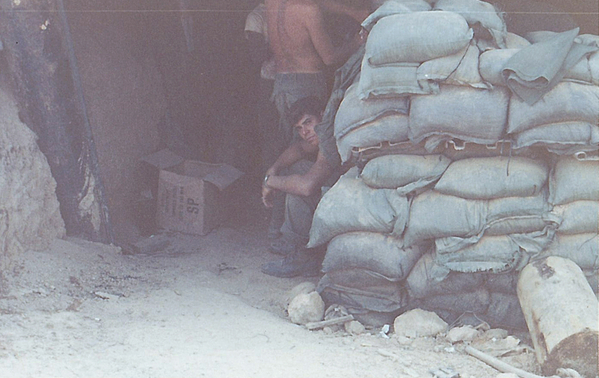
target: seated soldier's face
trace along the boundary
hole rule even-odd
[[[314,130],[315,126],[321,122],[321,116],[319,116],[308,114],[304,114],[300,120],[294,126],[300,137],[312,145],[316,146],[320,143],[317,135]]]

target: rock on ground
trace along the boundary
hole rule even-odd
[[[317,292],[314,291],[310,293],[301,293],[292,299],[289,305],[288,310],[290,321],[296,324],[305,324],[322,320],[324,315],[325,305],[323,300]]]
[[[395,335],[398,337],[407,337],[412,338],[429,336],[433,336],[446,331],[448,324],[439,317],[436,313],[418,309],[414,309],[398,316],[394,322]]]

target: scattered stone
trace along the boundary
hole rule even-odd
[[[335,304],[333,304],[328,307],[325,312],[325,320],[340,318],[345,316],[350,315],[346,308],[343,306]]]
[[[507,330],[501,329],[491,329],[479,335],[480,340],[481,339],[488,340],[500,340],[505,338],[509,335],[508,334]]]
[[[300,294],[307,294],[314,291],[316,287],[314,283],[305,281],[299,284],[294,287],[288,292],[286,297],[285,300],[286,307],[288,307],[291,302],[291,300]]]
[[[365,332],[365,326],[363,325],[358,321],[352,321],[344,324],[345,330],[350,334],[355,335],[359,335]]]
[[[334,333],[334,331],[332,327],[324,327],[323,330],[324,333],[328,335],[330,335]]]
[[[456,351],[455,347],[451,346],[447,346],[449,347],[445,347],[444,350],[447,353],[455,353]]]
[[[520,344],[521,340],[511,335],[504,338],[505,345],[506,348],[515,348]]]
[[[468,326],[457,327],[453,328],[448,332],[446,337],[451,343],[464,342],[469,342],[474,340],[478,336],[480,332],[471,326],[467,325]]]
[[[413,338],[428,336],[433,336],[446,331],[448,324],[439,317],[436,313],[418,309],[414,309],[398,316],[394,322],[395,336]]]
[[[390,330],[390,326],[387,324],[386,324],[382,326],[380,331],[378,335],[384,338],[389,338],[388,334]]]
[[[317,322],[323,319],[325,307],[324,302],[318,293],[314,291],[307,293],[302,293],[295,296],[291,301],[288,307],[288,312],[290,320],[294,323],[304,325],[311,322]]]

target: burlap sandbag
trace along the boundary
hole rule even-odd
[[[434,188],[437,192],[469,199],[489,199],[505,197],[519,197],[534,196],[540,193],[546,184],[548,173],[548,167],[543,161],[520,157],[491,157],[487,158],[480,158],[466,159],[454,162],[449,166]]]
[[[375,24],[370,32],[366,45],[365,58],[374,66],[402,62],[422,62],[455,53],[468,45],[474,33],[464,18],[456,13],[441,11],[431,11],[392,15],[381,19]]]
[[[488,273],[485,278],[484,287],[491,292],[495,292],[513,295],[517,295],[517,284],[519,276],[519,272],[509,271],[511,272],[493,273]]]
[[[404,291],[401,290],[397,284],[392,284],[385,286],[371,287],[360,289],[344,287],[326,282],[322,282],[316,287],[318,291],[327,305],[335,304],[343,306],[351,313],[357,312],[361,314],[365,310],[386,313],[394,312],[404,307],[407,302],[407,297]]]
[[[409,210],[409,204],[407,198],[399,194],[395,189],[374,189],[365,184],[358,176],[358,168],[352,168],[338,180],[336,184],[324,194],[315,211],[310,232],[308,247],[316,247],[326,243],[336,236],[346,233],[359,231],[387,233],[399,237],[403,232],[406,223]]]
[[[480,55],[479,62],[479,68],[480,74],[483,80],[494,85],[506,85],[502,72],[503,68],[510,58],[516,54],[521,49],[517,48],[512,48],[508,49],[493,49],[485,51]],[[575,65],[567,70],[564,75],[564,81],[578,81],[599,86],[599,52],[595,53],[583,58]]]
[[[507,117],[507,108],[510,95],[508,90],[503,87],[497,87],[491,90],[479,89],[464,86],[440,85],[440,94],[432,95],[413,96],[411,101],[410,114],[410,139],[417,144],[428,137],[440,135],[449,138],[456,138],[468,142],[472,142],[480,144],[492,144],[498,142],[504,135]]]
[[[391,142],[391,143],[408,141],[408,133],[409,119],[407,115],[399,114],[389,114],[376,119],[376,120],[363,124],[340,137],[338,137],[336,142],[338,151],[343,163],[350,160],[352,156],[352,150],[358,148],[374,147],[384,142]]]
[[[417,74],[417,78],[420,82],[424,80],[428,80],[451,85],[464,85],[484,89],[489,89],[489,87],[483,80],[479,72],[479,58],[480,52],[476,44],[470,44],[467,48],[452,55],[431,60],[424,62],[418,67]]]
[[[484,236],[475,244],[456,250],[455,243],[461,244],[458,238],[443,238],[435,240],[435,259],[441,265],[446,267],[452,271],[467,273],[482,272],[492,272],[497,273],[510,270],[519,265],[521,260],[525,257],[522,253],[522,248],[509,236],[504,235],[500,236]]]
[[[379,157],[368,162],[362,171],[361,176],[364,182],[371,187],[378,188],[398,189],[402,193],[406,194],[416,189],[422,188],[438,180],[450,164],[450,160],[442,155],[389,155]]]
[[[507,133],[512,134],[528,130],[541,125],[564,122],[585,122],[593,124],[599,124],[599,86],[589,85],[563,81],[558,84],[543,96],[542,101],[538,101],[532,105],[529,105],[517,96],[511,96],[509,108]]]
[[[528,130],[519,133],[514,136],[513,143],[514,149],[523,149],[542,146],[550,152],[560,155],[573,155],[579,152],[592,152],[598,150],[599,142],[599,126],[591,124],[587,122],[563,122],[538,126]]]
[[[494,199],[488,201],[488,213],[487,222],[493,222],[502,219],[526,216],[541,216],[546,215],[551,211],[552,207],[547,201],[547,192],[546,188],[539,193],[533,196],[521,197],[505,197]]]
[[[399,115],[397,114],[407,115],[409,108],[409,97],[402,97],[372,100],[361,100],[358,95],[358,83],[353,83],[347,90],[336,114],[334,124],[334,135],[337,139],[341,138],[361,126],[372,122],[382,117],[389,115]]]
[[[509,217],[493,221],[488,223],[485,229],[485,235],[490,236],[517,234],[523,234],[547,231],[550,229],[555,230],[559,224],[560,218],[552,214],[542,214],[544,215],[517,216]]]
[[[510,49],[491,49],[483,52],[479,58],[479,71],[483,80],[494,85],[506,86],[502,73],[503,68],[510,58],[521,49],[512,48]]]
[[[464,292],[453,294],[445,294],[418,299],[414,298],[410,298],[409,307],[417,307],[425,310],[437,312],[437,310],[448,310],[458,314],[471,313],[482,314],[486,312],[490,303],[490,295],[488,291],[481,287],[475,291],[469,292]]]
[[[484,274],[461,273],[453,272],[446,267],[437,263],[431,253],[427,253],[422,256],[411,271],[406,280],[406,287],[411,298],[422,298],[439,295],[448,294],[454,294],[464,292],[469,292],[475,290],[483,284]]]
[[[343,286],[358,288],[364,287],[379,286],[387,284],[391,282],[399,282],[399,279],[388,277],[368,269],[358,268],[350,268],[348,269],[327,271],[325,274],[332,283]]]
[[[322,272],[328,272],[358,268],[372,271],[394,280],[404,280],[422,253],[421,249],[417,246],[411,247],[403,247],[403,240],[378,233],[360,232],[353,232],[337,236],[330,241],[322,266]]]
[[[594,233],[576,234],[572,235],[556,234],[554,239],[547,249],[534,258],[541,259],[548,256],[557,256],[569,259],[575,262],[581,269],[594,270],[599,269],[599,259],[598,254],[599,238],[596,232]]]
[[[493,5],[487,2],[476,0],[437,0],[433,9],[458,13],[463,16],[470,25],[480,24],[483,27],[488,30],[497,46],[501,48],[506,48],[507,29],[504,20],[496,10]]]
[[[515,294],[498,293],[490,292],[490,301],[488,309],[484,314],[479,314],[480,318],[488,323],[491,327],[511,330],[528,331],[527,325],[519,302],[518,296]]]
[[[549,179],[549,202],[555,205],[559,205],[580,200],[584,200],[599,201],[599,161],[578,161],[577,159],[569,157],[562,157],[555,165]]]
[[[486,200],[469,200],[454,196],[444,195],[434,191],[427,191],[414,197],[410,210],[409,221],[404,234],[404,243],[409,246],[425,241],[450,236],[468,237],[480,234],[485,228],[488,212]]]
[[[554,207],[552,212],[561,218],[562,220],[557,230],[558,233],[563,234],[577,234],[598,232],[599,224],[599,201],[586,201],[582,200],[572,202],[562,205],[558,205]]]
[[[392,63],[374,66],[365,58],[362,63],[358,89],[359,93],[359,98],[363,100],[371,100],[383,98],[404,97],[416,94],[435,94],[439,92],[439,87],[436,81],[424,80],[419,80],[418,75],[419,63]]]

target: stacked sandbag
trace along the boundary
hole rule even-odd
[[[379,233],[365,232],[352,232],[337,236],[329,243],[322,270],[324,274],[319,283],[317,289],[325,301],[342,305],[352,314],[356,317],[363,320],[367,315],[382,314],[397,315],[407,305],[407,294],[402,288],[402,283],[420,256],[422,251],[418,246],[404,248],[401,239]]]
[[[485,81],[496,86],[507,86],[513,74],[511,67],[521,54],[530,54],[530,50],[537,48],[542,44],[568,37],[574,39],[570,55],[564,58],[564,66],[548,77],[541,76],[536,79],[538,87],[546,87],[548,91],[535,101],[513,94],[510,99],[509,105],[507,133],[515,149],[523,149],[535,146],[542,146],[552,153],[560,155],[570,155],[580,152],[596,151],[599,140],[599,53],[599,37],[590,35],[575,36],[577,31],[573,30],[569,33],[536,32],[527,36],[533,44],[504,49],[489,49],[480,55],[480,74]],[[573,61],[567,60],[574,54]]]
[[[457,139],[478,144],[494,144],[500,141],[505,134],[505,128],[507,117],[507,112],[510,95],[507,89],[500,87],[492,89],[478,89],[466,86],[446,85],[441,85],[439,93],[433,95],[413,96],[411,100],[409,116],[409,138],[414,143],[426,142],[428,149],[434,148],[442,142],[453,139]]]
[[[337,112],[334,124],[334,135],[336,139],[338,151],[343,162],[350,160],[352,149],[356,148],[376,146],[382,142],[403,142],[408,140],[408,121],[409,97],[382,98],[363,101],[358,96],[358,83],[354,83],[347,90]]]
[[[497,272],[515,268],[525,263],[531,254],[539,253],[552,238],[558,219],[549,213],[551,208],[547,202],[546,187],[548,168],[542,161],[521,157],[491,157],[466,159],[452,162],[432,190],[420,194],[413,199],[410,210],[409,222],[403,237],[407,246],[425,240],[434,241],[436,258],[440,262],[453,270],[465,272],[486,271]]]
[[[404,235],[404,244],[420,243],[424,240],[434,241],[433,249],[420,259],[407,279],[410,307],[415,306],[436,312],[447,321],[451,322],[464,313],[471,312],[493,326],[515,329],[525,329],[525,323],[515,291],[518,271],[534,256],[542,252],[551,241],[560,218],[550,212],[552,208],[547,199],[548,166],[542,161],[523,157],[487,157],[458,160],[451,163],[432,189],[418,195],[412,201],[409,220]]]
[[[598,232],[599,216],[599,160],[580,161],[572,157],[563,157],[558,160],[551,174],[549,184],[550,195],[549,200],[554,206],[553,213],[562,218],[553,241],[539,258],[550,256],[557,256],[568,258],[573,261],[582,269],[595,292],[597,292],[597,277],[599,266],[598,248],[599,244]]]
[[[563,81],[544,95],[543,100],[530,105],[515,96],[511,97],[509,108],[508,127],[507,131],[512,137],[514,141],[514,148],[520,149],[532,146],[544,145],[550,152],[561,155],[571,155],[577,152],[597,151],[599,140],[599,86]]]
[[[453,323],[464,314],[474,314],[481,320],[485,321],[495,327],[522,330],[526,329],[526,324],[518,302],[515,286],[517,282],[517,274],[511,273],[494,274],[480,273],[467,273],[455,272],[436,262],[433,253],[426,253],[419,259],[406,280],[406,289],[410,299],[409,308],[420,308],[430,311],[434,311],[448,323]]]
[[[452,12],[436,11],[425,11],[423,12],[401,13],[389,15],[378,20],[371,29],[365,48],[365,54],[362,64],[359,85],[360,99],[367,99],[371,97],[413,94],[427,94],[437,92],[437,84],[433,81],[423,80],[419,81],[417,73],[421,63],[435,59],[456,54],[468,47],[474,33],[464,18],[458,14]]]
[[[312,248],[326,244],[336,236],[351,232],[375,232],[400,238],[403,233],[406,224],[409,211],[409,205],[408,198],[393,189],[382,189],[372,188],[365,184],[359,176],[357,168],[352,168],[337,181],[322,197],[315,211],[313,218],[308,247]]]
[[[335,120],[335,135],[342,161],[346,162],[352,159],[352,151],[388,144],[395,145],[406,140],[421,146],[429,153],[436,151],[443,143],[455,140],[483,145],[495,145],[506,136],[506,130],[510,92],[505,86],[495,86],[485,80],[479,72],[481,46],[493,47],[522,46],[527,41],[507,31],[503,20],[490,3],[473,0],[459,0],[437,1],[432,12],[428,3],[420,0],[388,0],[362,23],[363,27],[370,31],[361,68],[361,73],[347,93]]]
[[[326,302],[342,305],[354,316],[367,323],[372,322],[372,315],[388,315],[392,319],[407,305],[407,295],[402,286],[408,274],[426,247],[416,244],[406,247],[401,237],[403,233],[409,212],[409,197],[411,193],[435,182],[449,165],[449,160],[443,156],[393,155],[371,160],[360,173],[356,166],[342,176],[335,185],[324,194],[314,214],[308,247],[315,247],[328,243],[322,269],[325,274],[318,285],[318,289]],[[380,321],[382,316],[374,316]]]
[[[599,97],[594,48],[599,45],[593,36],[579,36],[568,51],[560,52],[565,62],[537,91],[534,80],[519,76],[523,56],[540,49],[538,41],[574,39],[576,30],[550,37],[541,33],[526,38],[508,32],[500,14],[488,3],[475,0],[435,0],[433,9],[420,0],[389,0],[362,24],[369,32],[360,74],[346,92],[335,118],[334,133],[342,162],[356,165],[324,195],[314,215],[309,244],[312,248],[328,243],[319,290],[326,302],[345,306],[354,316],[394,314],[416,307],[434,311],[450,323],[468,312],[496,327],[526,329],[516,290],[519,271],[530,261],[549,254],[570,256],[590,277],[597,277],[597,214],[599,210],[598,161],[580,162],[573,158],[594,157],[599,143]]]
[[[481,144],[496,144],[505,134],[510,93],[505,87],[494,87],[483,80],[479,72],[479,41],[489,36],[488,44],[505,48],[508,35],[504,22],[491,4],[476,0],[436,1],[434,11],[423,11],[409,12],[404,5],[391,0],[383,5],[364,22],[363,26],[370,31],[356,91],[363,103],[381,98],[411,96],[409,116],[409,140],[416,144],[423,142],[429,153],[443,142],[454,139]],[[386,141],[393,143],[401,140],[386,139],[382,134],[377,141],[370,140],[359,146],[354,141],[351,147],[363,147]],[[486,30],[486,34],[473,39],[475,24],[478,30]],[[347,161],[348,146],[344,143],[341,153],[343,161]]]

